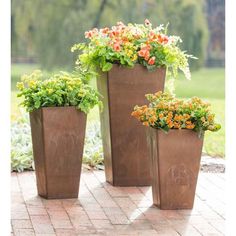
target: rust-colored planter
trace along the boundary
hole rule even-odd
[[[140,186],[151,185],[150,169],[147,144],[146,138],[145,127],[141,125],[139,121],[130,116],[135,105],[148,104],[144,94],[153,93],[164,89],[165,74],[166,70],[164,69],[159,69],[153,72],[149,72],[146,68],[140,65],[137,65],[133,68],[127,68],[117,65],[113,65],[113,68],[107,73],[101,73],[101,77],[97,81],[98,89],[103,96],[103,100],[104,108],[100,114],[104,156],[106,180],[115,186]]]
[[[148,142],[150,150],[150,154],[152,174],[152,182],[153,202],[161,209],[192,209],[194,201],[196,187],[200,164],[203,142],[203,138],[199,138],[197,133],[193,131],[184,129],[182,130],[170,130],[167,134],[160,130],[149,128],[148,133]]]
[[[78,196],[82,159],[85,133],[86,123],[86,116],[83,112],[79,111],[74,107],[52,107],[48,108],[42,108],[30,113],[30,118],[34,158],[38,193],[42,197],[50,199],[59,198],[77,198]]]

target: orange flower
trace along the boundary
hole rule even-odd
[[[171,121],[169,122],[168,123],[168,127],[171,128],[174,126],[173,122]]]
[[[143,121],[143,125],[148,126],[149,126],[149,124],[146,120],[144,123]]]
[[[190,121],[186,121],[186,123],[185,121],[186,125],[192,125],[192,122]]]
[[[187,121],[190,117],[190,115],[188,114],[184,114],[184,117]]]
[[[160,112],[159,117],[161,120],[164,116],[164,114],[162,113],[161,114]]]
[[[180,124],[178,122],[174,122],[174,128],[179,129],[181,128]]]
[[[149,65],[153,65],[155,63],[155,59],[156,59],[154,56],[150,58],[148,62]]]
[[[186,128],[189,129],[194,129],[195,125],[193,124],[191,125],[186,125]]]

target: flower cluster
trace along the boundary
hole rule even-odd
[[[82,81],[86,80],[86,79],[84,74],[70,74],[66,72],[62,72],[55,74],[49,79],[44,79],[44,76],[40,70],[36,70],[29,75],[23,75],[20,82],[17,83],[17,87],[19,91],[18,96],[25,98],[21,104],[25,107],[28,112],[32,112],[34,110],[42,107],[71,106],[75,106],[79,109],[86,113],[97,104],[100,104],[99,98],[99,94],[87,84]]]
[[[210,104],[207,103],[196,97],[187,100],[183,99],[178,99],[171,95],[160,91],[154,94],[147,94],[146,97],[150,103],[149,105],[137,106],[134,107],[134,110],[131,115],[138,119],[144,125],[152,127],[157,129],[161,129],[167,132],[170,129],[187,129],[196,131],[201,133],[206,130],[215,131],[219,130],[221,127],[220,125],[215,123],[214,118],[215,115],[209,111]]]
[[[180,38],[176,36],[169,36],[166,34],[167,30],[163,25],[153,28],[151,23],[146,19],[144,24],[130,24],[126,25],[120,22],[110,28],[107,27],[100,29],[95,28],[89,31],[85,32],[85,37],[90,41],[87,43],[82,43],[74,45],[71,50],[73,51],[78,50],[82,50],[82,54],[80,54],[77,62],[86,66],[95,66],[100,68],[104,71],[109,71],[112,67],[113,64],[120,64],[128,67],[132,67],[136,64],[140,64],[146,66],[149,70],[153,70],[159,67],[164,67],[168,69],[170,74],[174,77],[178,75],[178,70],[182,70],[187,78],[190,79],[190,76],[188,60],[189,57],[194,58],[193,56],[187,54],[179,48],[178,44],[182,42]]]

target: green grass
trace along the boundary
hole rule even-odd
[[[182,77],[175,81],[176,90],[175,92],[178,97],[182,97],[189,98],[187,97],[197,96],[208,101],[212,104],[212,108],[216,115],[216,119],[222,126],[221,130],[217,132],[206,132],[205,137],[203,152],[209,155],[214,156],[219,156],[224,157],[225,153],[225,113],[224,115],[225,101],[224,97],[225,91],[225,86],[224,82],[225,80],[224,69],[220,68],[216,68],[212,69],[205,68],[198,71],[192,73],[192,80],[189,81]],[[16,90],[15,85],[17,81],[19,81],[20,77],[22,74],[31,72],[39,67],[36,65],[30,65],[23,64],[19,65],[12,65],[12,91],[11,95],[12,113],[12,119],[14,120],[20,113],[23,109],[18,106],[20,102],[19,98],[16,97]],[[93,108],[88,115],[88,120],[99,120],[99,112],[97,107]],[[96,83],[93,80],[92,85],[96,87]]]
[[[220,123],[222,127],[220,131],[216,132],[211,132],[207,131],[205,135],[204,145],[203,152],[209,155],[214,156],[219,156],[224,157],[225,153],[225,74],[225,70],[221,68],[216,68],[212,69],[204,68],[200,70],[192,73],[192,79],[189,81],[181,77],[175,82],[176,90],[176,96],[188,98],[188,97],[197,96],[211,103],[213,112],[216,114],[216,120]]]
[[[176,95],[180,97],[188,97],[197,96],[201,98],[220,99],[225,99],[225,73],[224,69],[220,68],[208,69],[210,68],[205,68],[198,71],[192,73],[192,78],[191,80],[187,80],[181,76],[180,78],[175,81],[176,91]]]

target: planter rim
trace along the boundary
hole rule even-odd
[[[169,132],[193,132],[197,134],[197,132],[193,130],[187,129],[170,129],[167,133],[163,131],[164,130],[157,128],[159,129],[151,127],[150,128],[150,129],[155,130],[158,132],[162,132],[168,135]]]
[[[144,68],[148,70],[147,67],[144,66],[144,65],[137,63],[133,65],[135,66],[131,67],[125,66],[121,64],[113,63],[112,64],[113,66],[129,69],[133,69],[135,67],[140,67]],[[166,69],[166,67],[164,66],[163,67],[159,67],[155,68],[156,69],[152,71],[154,71],[160,69]]]
[[[41,107],[37,109],[36,109],[33,111],[32,112],[42,109],[73,109],[73,108],[77,110],[83,112],[81,110],[76,108],[76,106],[52,106],[48,107]]]

